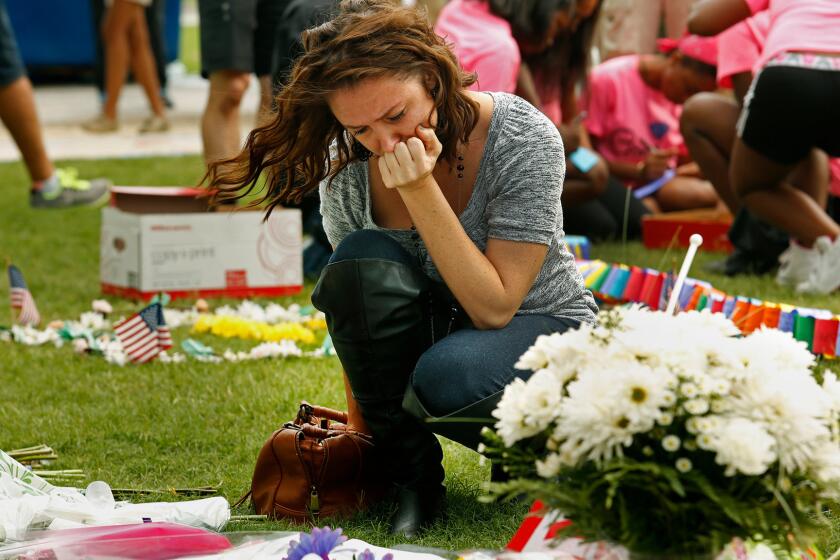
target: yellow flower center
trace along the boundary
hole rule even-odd
[[[643,388],[639,387],[633,387],[631,393],[631,400],[636,403],[642,403],[646,401],[648,395],[647,391]]]

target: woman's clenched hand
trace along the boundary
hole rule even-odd
[[[426,128],[421,125],[415,130],[418,135],[396,145],[393,152],[387,152],[380,157],[378,163],[383,182],[387,188],[403,190],[413,190],[423,186],[432,173],[442,150],[442,146],[433,129]]]

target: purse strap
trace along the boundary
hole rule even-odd
[[[296,421],[294,422],[300,425],[310,422],[312,417],[325,418],[335,422],[346,424],[348,420],[347,412],[335,410],[330,408],[312,405],[305,401],[301,401]]]
[[[348,433],[346,430],[340,430],[324,429],[311,424],[303,424],[300,429],[306,437],[322,440]]]

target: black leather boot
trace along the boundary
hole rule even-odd
[[[312,295],[313,305],[324,312],[335,349],[349,380],[353,394],[376,443],[379,455],[398,490],[398,508],[392,523],[392,532],[410,538],[437,516],[442,502],[443,486],[442,451],[435,435],[422,422],[402,410],[402,402],[409,378],[419,357],[432,343],[429,313],[431,299],[429,279],[416,267],[386,259],[363,258],[334,262],[326,266]]]

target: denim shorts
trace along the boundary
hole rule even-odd
[[[277,32],[283,11],[289,2],[285,0],[199,0],[198,4],[199,12],[202,76],[207,77],[215,71],[227,70],[254,73],[259,76],[270,75],[273,69],[273,62]]]

